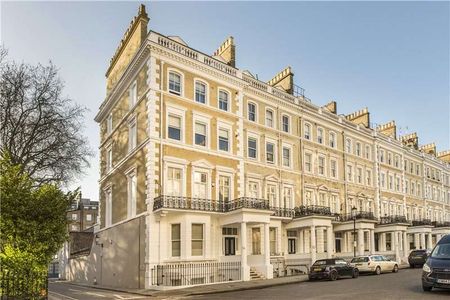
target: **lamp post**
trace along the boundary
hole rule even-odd
[[[356,257],[356,249],[357,245],[356,238],[356,219],[357,209],[356,207],[352,207],[351,211],[351,215],[353,220],[354,225],[353,230],[353,241],[354,257]]]

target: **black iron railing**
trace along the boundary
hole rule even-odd
[[[295,212],[295,218],[303,217],[308,216],[315,215],[328,216],[332,216],[331,210],[330,207],[324,206],[316,206],[318,205],[306,206],[303,205],[298,207],[294,208]]]
[[[274,211],[274,216],[283,217],[287,217],[292,218],[295,216],[295,212],[294,209],[287,208],[271,207],[271,210]]]
[[[439,222],[435,221],[431,223],[433,224],[432,225],[435,227],[450,227],[450,221]]]
[[[417,226],[432,225],[432,223],[430,219],[417,219],[412,221],[412,226]]]
[[[259,209],[266,210],[270,210],[269,200],[254,198],[246,197],[243,197],[235,199],[229,203],[228,202],[227,211],[229,211],[236,210],[242,208]]]
[[[388,216],[380,217],[380,224],[388,224],[405,223],[409,223],[407,220],[405,216],[399,215],[390,215],[392,216]]]
[[[48,279],[47,272],[37,272],[33,271],[25,272],[17,272],[10,270],[2,269],[0,273],[0,299],[28,299],[32,300],[41,299],[48,299]]]
[[[374,216],[373,212],[359,211],[353,216],[350,212],[350,214],[345,214],[335,215],[335,219],[342,222],[351,221],[355,218],[357,220],[363,219],[370,220],[376,220],[378,219]]]
[[[241,261],[236,262],[202,262],[180,263],[173,264],[157,265],[151,270],[152,278],[152,285],[163,286],[184,286],[232,281],[237,281],[241,280]]]
[[[219,200],[213,200],[207,199],[186,197],[161,195],[155,198],[153,208],[155,210],[162,208],[186,209],[189,210],[212,211],[222,212],[226,210],[226,206],[224,202]]]

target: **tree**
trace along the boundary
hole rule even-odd
[[[20,166],[22,172],[26,172],[37,184],[52,183],[67,183],[76,176],[82,173],[83,169],[89,166],[89,158],[92,154],[85,137],[81,135],[82,124],[85,108],[73,103],[70,98],[63,96],[64,82],[59,78],[58,70],[51,62],[46,66],[39,64],[35,66],[23,63],[17,63],[7,60],[7,51],[0,46],[0,152],[4,155],[8,154],[12,164]]]
[[[46,267],[54,255],[61,247],[63,243],[67,238],[67,223],[66,212],[72,202],[75,198],[78,191],[64,193],[54,184],[43,184],[38,187],[34,187],[34,182],[27,174],[23,172],[21,166],[12,164],[8,157],[3,157],[0,162],[0,191],[1,207],[0,230],[0,251],[2,255],[2,267],[9,266],[13,269],[17,261],[24,261],[8,254],[20,253],[21,258],[25,252],[27,258],[33,262],[34,266]]]

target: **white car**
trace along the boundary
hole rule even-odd
[[[384,272],[394,272],[394,273],[398,272],[399,263],[395,261],[389,259],[381,255],[369,255],[367,256],[361,256],[353,258],[350,264],[358,269],[360,273],[366,272],[373,273],[378,275]]]

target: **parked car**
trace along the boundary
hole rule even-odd
[[[318,260],[311,266],[309,276],[309,280],[322,279],[326,279],[334,281],[342,277],[349,276],[347,277],[357,278],[359,275],[359,270],[342,259],[322,259]]]
[[[427,260],[423,266],[422,279],[422,286],[424,291],[430,291],[434,288],[441,288],[450,289],[450,235],[446,235],[439,241],[432,251]]]
[[[426,250],[425,250],[419,249],[421,250],[415,250],[411,251],[408,257],[408,261],[411,268],[413,268],[417,265],[423,266],[426,261],[429,254],[430,253]]]
[[[361,256],[353,258],[351,262],[351,265],[357,268],[360,273],[366,272],[367,273],[373,273],[378,275],[384,272],[392,272],[396,273],[399,269],[399,263],[395,261],[389,259],[381,255],[369,255],[367,256]]]

